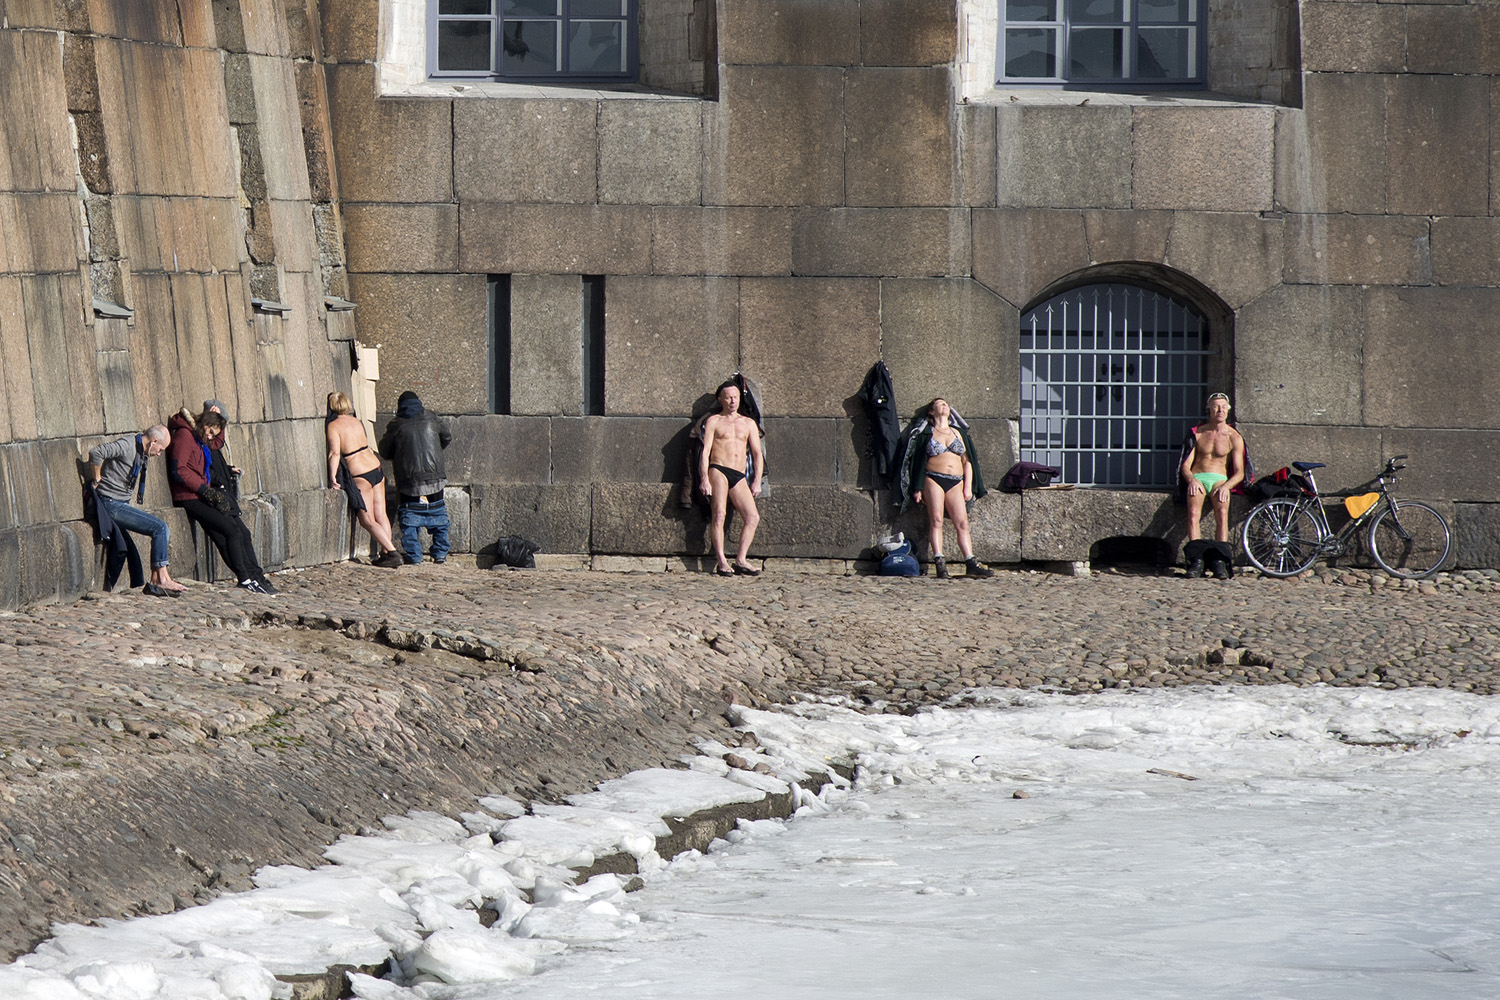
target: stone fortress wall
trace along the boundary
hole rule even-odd
[[[687,413],[728,373],[743,368],[765,391],[771,483],[755,555],[855,559],[888,527],[889,499],[872,485],[856,391],[875,360],[889,365],[903,413],[941,393],[971,420],[990,481],[1012,463],[1019,404],[1019,314],[1054,291],[1089,280],[1141,277],[1194,299],[1230,347],[1222,371],[1259,468],[1303,458],[1329,462],[1325,487],[1354,486],[1394,452],[1414,455],[1402,492],[1440,501],[1454,525],[1459,565],[1500,566],[1500,471],[1478,458],[1496,452],[1500,419],[1485,402],[1500,373],[1492,332],[1500,291],[1497,149],[1500,8],[1476,4],[1214,2],[1210,27],[1211,93],[1168,97],[986,89],[994,42],[981,0],[641,0],[644,93],[423,81],[422,4],[406,0],[0,0],[0,71],[11,110],[0,133],[0,339],[6,391],[0,458],[10,493],[0,505],[0,605],[87,590],[97,575],[77,489],[78,450],[214,396],[231,404],[233,454],[263,494],[253,527],[268,565],[305,565],[346,556],[350,543],[340,497],[323,491],[322,395],[349,382],[354,343],[380,347],[379,411],[409,387],[456,423],[449,459],[457,548],[479,547],[500,533],[528,534],[554,553],[691,554],[706,550],[703,513],[675,507]],[[974,513],[979,556],[996,561],[1086,559],[1102,537],[1169,533],[1177,510],[1158,493],[1081,490],[981,500]],[[603,281],[602,405],[586,393],[585,296]],[[96,317],[93,297],[135,309],[130,320]],[[177,519],[173,555],[191,560],[187,523]],[[356,312],[326,312],[325,294],[354,300]],[[159,473],[149,505],[170,511]],[[252,298],[290,305],[281,315],[254,309]],[[497,414],[496,372],[510,397]]]

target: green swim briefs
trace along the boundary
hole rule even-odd
[[[1193,473],[1194,478],[1203,485],[1206,494],[1211,494],[1216,487],[1227,481],[1228,476],[1215,473]]]

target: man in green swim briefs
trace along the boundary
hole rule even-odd
[[[1210,497],[1216,520],[1216,539],[1227,543],[1229,536],[1229,512],[1231,491],[1244,479],[1245,449],[1243,438],[1228,422],[1231,406],[1225,393],[1212,393],[1207,402],[1208,420],[1193,429],[1194,444],[1180,467],[1180,474],[1187,483],[1188,539],[1194,541],[1201,537],[1200,521],[1205,500]]]

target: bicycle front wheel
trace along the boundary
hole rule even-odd
[[[1412,501],[1394,501],[1394,510],[1389,506],[1375,517],[1370,529],[1370,550],[1376,562],[1391,575],[1407,579],[1421,579],[1435,574],[1442,566],[1450,551],[1451,538],[1448,524],[1438,511],[1424,503]]]
[[[1312,565],[1320,551],[1319,527],[1315,518],[1299,501],[1288,498],[1274,498],[1256,507],[1247,517],[1242,529],[1242,547],[1249,561],[1263,573],[1278,577],[1288,577],[1303,572]]]

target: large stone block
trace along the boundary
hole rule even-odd
[[[1263,477],[1295,461],[1324,462],[1328,468],[1316,470],[1316,478],[1320,491],[1327,493],[1354,488],[1366,482],[1380,470],[1382,459],[1381,430],[1355,426],[1321,426],[1251,423],[1247,421],[1237,425],[1244,438],[1258,477]]]
[[[1016,563],[1022,561],[1022,496],[991,491],[967,506],[974,555],[984,562]],[[926,509],[912,504],[902,513],[882,502],[878,508],[885,516],[878,534],[901,532],[912,542],[914,554],[925,560],[931,557],[930,530]],[[943,550],[953,562],[961,561],[961,551],[952,521],[945,517]],[[883,502],[889,494],[880,494]]]
[[[1439,285],[1500,285],[1500,219],[1451,217],[1431,219],[1431,250],[1434,282]]]
[[[592,504],[589,490],[573,485],[520,484],[509,486],[475,484],[470,487],[471,501],[470,515],[472,547],[478,554],[494,554],[495,539],[507,535],[520,535],[539,544],[544,553],[585,553],[590,551],[590,524]]]
[[[67,111],[62,52],[55,33],[0,31],[0,93],[6,96],[6,114],[0,117],[0,191],[72,191],[75,187],[73,153]]]
[[[870,366],[879,358],[879,282],[873,279],[800,279],[748,278],[741,281],[741,360],[744,371],[762,387],[767,414],[797,416],[844,416],[859,404],[853,400]]]
[[[1022,519],[1021,558],[1030,561],[1087,561],[1100,540],[1117,537],[1152,537],[1180,541],[1171,537],[1175,533],[1186,535],[1184,508],[1177,507],[1168,493],[1082,489],[1068,491],[1031,491],[1021,495]]]
[[[848,436],[849,420],[829,418],[796,418],[784,417],[767,419],[765,440],[766,472],[775,486],[792,485],[827,486],[838,482],[838,463],[841,439]]]
[[[792,486],[779,484],[757,501],[761,521],[749,554],[753,557],[857,558],[873,543],[875,522],[873,502],[868,494],[832,486]],[[630,555],[665,554],[702,555],[711,551],[703,505],[678,508],[675,490],[670,484],[601,483],[594,487],[593,552]],[[733,548],[739,536],[738,518],[731,518],[727,526],[727,548]]]
[[[1179,212],[1175,215],[1169,235],[1166,264],[1195,278],[1234,309],[1281,283],[1284,264],[1283,220],[1248,214]]]
[[[6,440],[21,440],[38,436],[36,403],[22,281],[18,278],[0,276],[0,359],[3,363],[5,408],[9,421],[0,421],[0,427],[6,428]]]
[[[80,311],[76,299],[71,303],[63,302],[60,284],[56,276],[37,276],[21,279],[25,327],[31,362],[31,388],[34,394],[39,435],[44,438],[70,436],[77,434],[68,338],[73,334],[69,318]]]
[[[1492,503],[1454,504],[1454,522],[1451,526],[1455,560],[1458,568],[1500,568],[1500,504]],[[3,563],[3,535],[0,535],[0,563]]]
[[[454,552],[473,552],[471,515],[471,497],[465,488],[449,487],[444,490],[444,500],[449,516],[449,538],[450,550]]]
[[[28,194],[0,194],[0,231],[7,235],[0,245],[0,273],[31,273],[76,271],[83,254],[82,230],[76,195]]]
[[[1298,284],[1410,285],[1432,283],[1432,264],[1428,219],[1391,216],[1295,215],[1287,218],[1285,281]]]
[[[511,205],[487,202],[464,202],[460,207],[460,270],[476,274],[591,274],[612,275],[649,273],[651,266],[651,209],[646,206],[558,205]]]
[[[576,275],[517,275],[512,276],[510,284],[510,356],[509,361],[511,412],[517,414],[582,414],[584,401],[583,295],[581,279]]]
[[[292,54],[289,43],[290,37],[287,15],[289,5],[279,0],[238,0],[243,26],[245,47],[248,52],[283,57]]]
[[[1500,34],[1499,12],[1488,6],[1413,5],[1407,12],[1406,35],[1406,70],[1418,74],[1483,74],[1492,71],[1486,60],[1486,49]]]
[[[461,101],[454,103],[453,148],[455,186],[459,200],[502,202],[590,204],[596,200],[598,170],[599,104],[591,100],[505,100],[497,101]]]
[[[320,6],[322,25],[322,40],[324,56],[336,62],[347,63],[373,63],[378,57],[381,0],[352,0],[348,2]]]
[[[108,147],[111,188],[116,193],[234,197],[238,192],[236,165],[228,129],[222,127],[229,115],[219,51],[207,49],[180,49],[100,38],[95,41],[102,118]]]
[[[1500,448],[1500,431],[1433,430],[1412,428],[1390,428],[1383,432],[1382,458],[1400,454],[1408,455],[1407,470],[1400,474],[1396,490],[1398,497],[1492,502],[1500,497],[1500,468],[1484,458],[1498,453],[1492,449]],[[1377,466],[1368,470],[1369,477],[1379,470]]]
[[[19,572],[18,603],[24,605],[55,602],[58,598],[61,584],[66,576],[66,551],[63,543],[61,526],[53,523],[17,528]]]
[[[100,35],[165,45],[181,46],[182,40],[177,3],[150,4],[144,3],[112,3],[105,0],[88,0],[89,23],[92,30]]]
[[[1405,7],[1395,5],[1338,1],[1336,2],[1308,2],[1301,5],[1301,40],[1302,68],[1304,72],[1389,73],[1403,71],[1405,62]]]
[[[795,213],[794,209],[690,207],[664,207],[652,211],[651,272],[666,275],[719,275],[772,276],[791,274],[791,234]]]
[[[1142,209],[1191,209],[1219,212],[1261,212],[1271,209],[1273,188],[1274,108],[1242,107],[1140,108],[1133,110],[1133,206]]]
[[[11,524],[23,527],[55,520],[52,507],[51,490],[47,467],[40,442],[32,441],[3,447],[12,514]]]
[[[1488,119],[1491,83],[1484,77],[1417,76],[1407,74],[1387,79],[1387,203],[1390,213],[1412,215],[1485,215],[1489,213],[1489,138],[1474,124]]]
[[[705,144],[710,152],[705,161],[704,198],[707,203],[725,205],[792,206],[838,205],[844,203],[844,117],[843,70],[830,68],[724,66],[718,106],[705,109]]]
[[[856,208],[806,212],[792,232],[792,271],[801,275],[842,275],[941,276],[967,273],[970,255],[968,214],[961,210],[935,209],[886,209]]]
[[[1051,284],[1068,275],[1086,268],[1092,263],[1083,214],[1075,211],[1021,210],[976,210],[972,212],[973,277],[1013,305],[1023,308]]]
[[[1367,300],[1364,360],[1364,422],[1373,426],[1475,428],[1500,428],[1500,414],[1494,407],[1482,405],[1500,379],[1500,357],[1493,349],[1493,318],[1500,307],[1500,289],[1370,289]]]
[[[552,482],[562,484],[588,484],[596,482],[676,482],[681,480],[686,450],[688,421],[685,413],[682,417],[556,417],[551,422]]]
[[[720,7],[718,27],[719,59],[726,64],[778,64],[820,66],[852,65],[860,62],[860,6],[857,0],[742,0]]]
[[[383,411],[394,411],[398,395],[408,389],[418,392],[428,409],[447,414],[487,412],[489,405],[488,291],[485,273],[461,275],[349,275],[351,298],[359,304],[361,341],[381,345],[381,378],[377,385],[377,406]]]
[[[598,106],[598,196],[601,203],[665,205],[695,205],[701,201],[702,182],[702,102],[694,100],[673,101],[602,101]]]
[[[1085,212],[1083,217],[1090,261],[1100,263],[1139,261],[1144,262],[1164,260],[1167,254],[1168,237],[1174,217],[1174,213],[1162,211],[1151,212],[1103,210]]]
[[[739,366],[739,282],[733,279],[676,277],[652,278],[626,276],[609,281],[606,298],[605,347],[605,413],[611,415],[689,415],[703,394],[708,393]]]
[[[1009,207],[1080,208],[1129,208],[1132,203],[1132,110],[1125,106],[1086,107],[1028,106],[1000,108],[997,121],[998,179],[998,205]]]
[[[71,520],[60,525],[58,535],[62,550],[62,575],[58,581],[59,598],[64,601],[73,601],[97,587],[102,576],[100,563],[95,557],[94,529],[92,525],[79,520]]]
[[[256,131],[264,171],[267,197],[273,200],[307,200],[310,196],[308,169],[302,129],[302,119],[294,65],[290,59],[250,55],[248,61],[256,99],[257,126]]]
[[[102,401],[105,432],[120,434],[136,428],[137,416],[133,372],[130,353],[126,350],[101,351],[97,353],[98,372]],[[125,325],[124,320],[100,321],[116,323],[123,329]]]
[[[460,417],[450,422],[452,442],[445,454],[445,463],[450,481],[463,484],[526,484],[545,483],[551,481],[551,450],[550,421],[544,417],[487,415]]]
[[[411,205],[362,204],[345,206],[342,217],[349,270],[357,272],[450,272],[458,269],[459,207],[455,204],[421,204]]]
[[[943,66],[955,58],[956,41],[955,24],[956,11],[951,0],[863,0],[860,5],[861,64],[868,66]]]
[[[977,208],[994,207],[997,203],[998,181],[997,108],[981,104],[961,104],[956,109],[956,131],[958,146],[959,179],[962,185],[962,205]]]
[[[1238,312],[1235,325],[1236,384],[1240,419],[1261,423],[1358,425],[1362,418],[1362,368],[1364,317],[1364,293],[1358,289],[1323,286],[1280,286],[1253,301]]]
[[[890,369],[904,418],[918,405],[941,395],[969,418],[1015,416],[1019,405],[1018,345],[1019,315],[1016,309],[978,283],[967,279],[886,279],[881,287],[881,345],[883,358]]]
[[[1371,137],[1384,137],[1386,78],[1375,74],[1304,74],[1303,87],[1303,110],[1284,109],[1278,114],[1276,132],[1276,205],[1292,212],[1344,212],[1374,214],[1384,212],[1386,200],[1386,144]],[[1360,149],[1360,155],[1349,155],[1351,149]]]
[[[258,347],[255,330],[249,318],[249,289],[240,273],[223,274],[223,298],[218,298],[218,290],[214,291],[214,302],[224,304],[223,321],[227,324],[231,345],[234,373],[233,390],[236,420],[249,421],[264,419],[266,411],[267,376]],[[223,395],[217,398],[230,402]]]
[[[285,273],[306,274],[319,270],[319,247],[313,219],[313,206],[307,201],[273,201],[265,203],[272,225],[272,236],[275,247],[275,260]]]
[[[21,570],[19,536],[19,531],[14,528],[0,529],[0,608],[13,609],[21,606],[20,589]]]
[[[46,472],[52,518],[59,521],[80,520],[84,517],[84,483],[91,475],[86,453],[80,453],[78,439],[69,438],[38,442],[40,458]]]
[[[845,83],[845,184],[847,203],[854,206],[946,206],[955,202],[953,97],[947,65],[927,68],[849,70]]]
[[[451,102],[436,100],[377,99],[373,65],[328,66],[327,83],[334,152],[338,167],[340,193],[347,202],[450,202],[453,196],[452,176],[454,163]]]
[[[168,275],[172,296],[179,366],[183,398],[177,401],[177,407],[186,407],[196,413],[203,399],[209,398],[216,385],[214,357],[215,339],[209,316],[209,299],[205,286],[217,279],[195,274]]]

